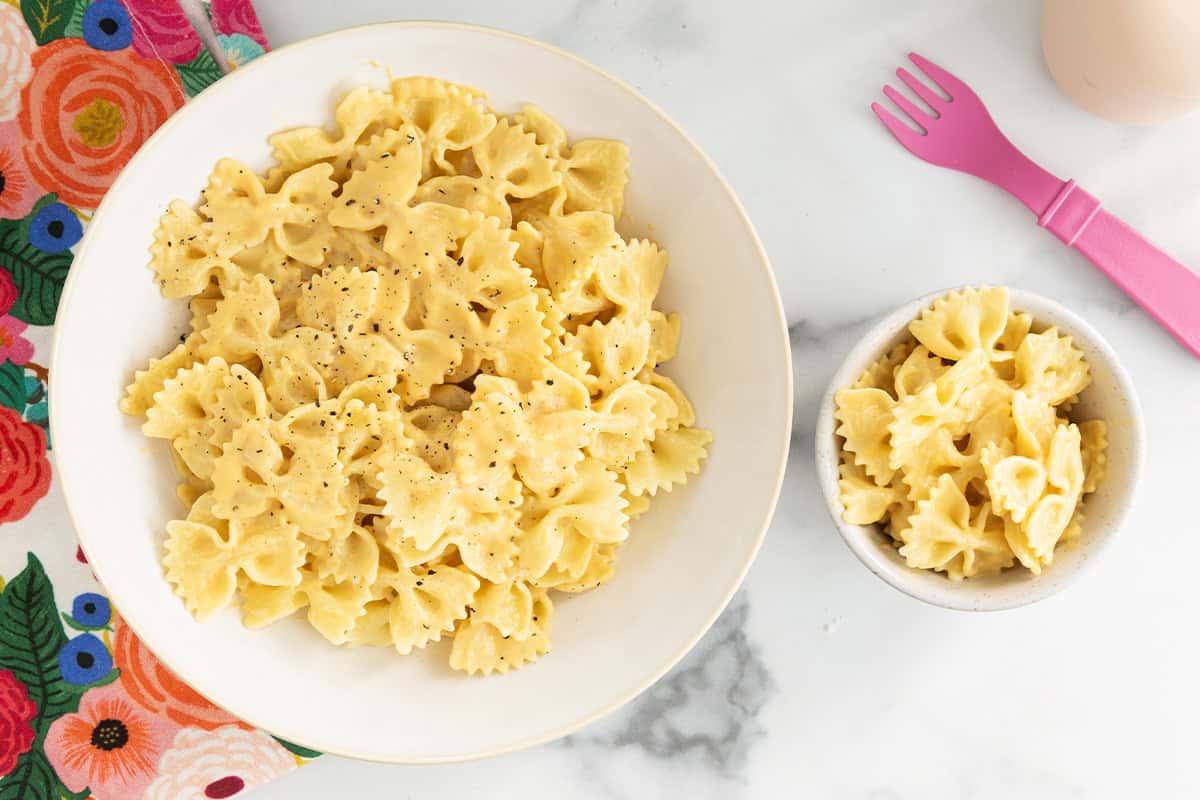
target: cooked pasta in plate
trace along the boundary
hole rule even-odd
[[[121,405],[126,413],[144,416],[143,433],[169,441],[181,476],[178,493],[187,510],[166,526],[165,577],[201,620],[236,602],[248,627],[265,625],[303,609],[312,625],[332,643],[391,646],[403,655],[451,635],[450,665],[470,673],[506,672],[549,652],[554,595],[595,589],[611,577],[632,518],[646,511],[653,497],[697,473],[712,436],[699,428],[687,396],[657,368],[674,355],[680,339],[680,318],[653,307],[669,259],[655,243],[617,233],[629,161],[623,143],[597,139],[574,140],[540,108],[500,116],[475,89],[421,77],[395,80],[388,90],[355,89],[336,107],[336,129],[300,128],[271,137],[276,164],[263,177],[231,158],[217,164],[198,208],[175,200],[162,219],[152,247],[152,266],[166,298],[190,298],[192,329],[179,345],[137,373]]]

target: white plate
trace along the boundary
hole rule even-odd
[[[779,492],[789,439],[791,408],[790,356],[783,313],[766,255],[739,203],[716,169],[679,128],[632,89],[568,54],[507,33],[458,25],[415,23],[355,28],[291,45],[237,70],[188,104],[145,145],[109,191],[76,256],[59,311],[50,393],[56,461],[68,504],[90,563],[126,620],[160,659],[202,694],[239,716],[287,739],[323,751],[380,761],[442,762],[502,753],[565,735],[630,700],[668,670],[703,634],[736,590],[760,544]],[[143,438],[134,419],[119,414],[117,403],[134,370],[170,348],[187,326],[184,305],[162,300],[145,264],[155,222],[173,197],[195,201],[215,161],[233,155],[260,169],[269,164],[268,134],[284,127],[332,123],[332,106],[346,90],[362,84],[386,85],[386,74],[372,60],[403,74],[428,74],[479,87],[502,112],[532,101],[556,116],[573,136],[619,137],[630,145],[632,162],[624,233],[654,236],[673,256],[659,304],[683,314],[681,355],[664,370],[679,381],[695,403],[700,424],[716,434],[709,461],[699,478],[657,502],[651,513],[636,522],[611,584],[558,605],[553,630],[554,651],[535,664],[503,677],[471,680],[447,668],[445,644],[406,658],[386,648],[334,648],[296,617],[261,631],[244,630],[232,609],[205,624],[195,623],[163,579],[160,563],[164,523],[182,511],[173,493],[175,477],[164,443]]]

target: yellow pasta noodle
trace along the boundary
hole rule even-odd
[[[837,434],[844,440],[839,485],[844,520],[855,525],[879,524],[892,538],[910,567],[942,571],[953,580],[998,573],[1017,562],[1038,575],[1052,561],[1056,547],[1081,533],[1081,498],[1097,489],[1106,467],[1106,424],[1101,420],[1073,421],[1067,413],[1091,380],[1083,353],[1053,327],[1035,330],[1031,315],[1010,310],[1008,290],[1002,287],[960,290],[936,299],[908,329],[912,335],[866,369],[856,382],[836,395]]]
[[[263,178],[232,158],[217,163],[198,209],[175,200],[163,216],[151,250],[151,265],[166,298],[191,298],[192,335],[134,377],[120,408],[143,418],[145,435],[168,440],[183,478],[178,494],[189,510],[166,526],[165,577],[200,620],[240,601],[244,624],[257,628],[299,611],[334,644],[391,646],[404,655],[451,636],[450,666],[471,673],[506,673],[549,652],[554,593],[589,591],[610,579],[631,518],[647,511],[655,494],[683,483],[699,470],[712,436],[694,426],[696,416],[682,389],[656,369],[675,355],[680,339],[680,317],[653,307],[669,258],[656,244],[617,233],[630,160],[624,143],[595,139],[571,142],[556,121],[532,105],[507,118],[491,110],[478,90],[420,77],[394,80],[388,90],[356,88],[336,106],[333,130],[303,127],[270,137],[276,163]],[[1062,390],[1045,379],[1042,350],[1025,355],[1021,369],[1039,371],[1038,396]],[[873,508],[904,501],[896,491],[863,492],[863,502]],[[1098,436],[1089,431],[1088,476],[1099,475]],[[907,351],[885,367],[884,386]]]

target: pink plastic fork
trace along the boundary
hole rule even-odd
[[[944,98],[903,67],[895,74],[934,111],[934,117],[889,85],[882,90],[923,132],[915,131],[879,104],[872,103],[871,108],[903,147],[927,162],[974,175],[1008,191],[1034,212],[1039,224],[1069,246],[1076,248],[1195,355],[1200,357],[1200,276],[1153,245],[1140,234],[1101,207],[1100,201],[1071,180],[1063,181],[1034,163],[1004,136],[977,95],[958,78],[914,52],[908,56],[950,99]]]

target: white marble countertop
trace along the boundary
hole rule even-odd
[[[793,332],[796,408],[791,462],[778,512],[758,561],[730,609],[682,664],[632,705],[560,743],[495,760],[442,767],[389,767],[325,757],[260,791],[262,800],[335,797],[440,798],[859,798],[918,799],[1195,797],[1200,783],[1192,769],[1200,695],[1196,583],[1200,536],[1191,502],[1200,468],[1200,365],[1089,265],[1044,232],[1022,206],[983,182],[922,164],[899,149],[866,108],[908,49],[917,49],[954,70],[978,91],[1010,137],[1054,173],[1075,178],[1116,212],[1187,263],[1200,263],[1200,116],[1146,130],[1113,126],[1074,108],[1057,91],[1042,64],[1038,39],[1039,0],[856,0],[852,2],[652,0],[534,1],[257,0],[264,28],[276,45],[352,24],[403,18],[440,18],[503,27],[567,48],[633,84],[670,114],[708,151],[740,194],[772,257]],[[1029,608],[992,615],[938,610],[901,595],[867,572],[840,541],[820,502],[810,456],[815,404],[840,358],[872,318],[919,294],[965,282],[1007,283],[1050,295],[1085,316],[1113,343],[1139,387],[1148,428],[1148,462],[1136,508],[1114,546],[1093,572],[1063,594]]]

